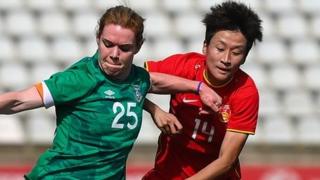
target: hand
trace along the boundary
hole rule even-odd
[[[208,108],[204,108],[200,109],[200,114],[209,114],[213,112],[218,112],[220,107],[222,103],[222,98],[212,89],[206,85],[207,84],[202,83],[200,88],[199,89],[199,93],[201,100]]]
[[[180,133],[182,129],[182,125],[181,124],[178,120],[173,114],[166,112],[159,108],[157,108],[153,117],[152,115],[153,120],[158,128],[164,133],[167,134],[176,134]]]
[[[206,106],[207,107],[200,107],[199,110],[199,115],[207,115],[217,113],[210,108]]]

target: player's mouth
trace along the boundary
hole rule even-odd
[[[100,65],[104,72],[108,74],[109,75],[119,72],[123,69],[123,65],[119,63],[118,64],[111,62],[106,59],[103,59],[101,63],[100,64]]]
[[[228,68],[217,67],[219,73],[223,74],[227,74],[231,72],[231,70],[232,69]]]
[[[112,63],[111,61],[111,63],[107,61],[103,62],[108,66],[112,68],[121,68],[122,66],[123,65],[119,63],[115,64],[117,63]]]
[[[115,63],[114,61],[106,59],[105,60],[104,58],[102,64],[103,62],[104,66],[110,67],[108,68],[113,68],[117,69],[118,68],[122,68],[122,64],[120,63]]]

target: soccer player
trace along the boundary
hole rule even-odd
[[[58,72],[46,80],[22,91],[5,93],[0,96],[0,114],[11,114],[30,109],[55,106],[56,110],[56,121],[57,125],[52,147],[43,153],[30,173],[24,177],[27,179],[125,179],[126,160],[140,129],[145,96],[148,91],[155,92],[196,91],[198,81],[183,80],[178,78],[163,76],[156,74],[150,79],[149,73],[144,69],[132,64],[134,56],[139,50],[143,42],[144,19],[132,9],[122,6],[116,6],[106,10],[100,19],[96,37],[98,48],[97,53],[91,57],[85,57],[62,72]],[[179,124],[165,122],[160,126],[166,127],[174,125],[179,129]],[[200,95],[209,92],[214,92],[207,86],[207,90],[199,91]],[[169,84],[162,82],[166,78],[171,80]],[[216,98],[213,93],[212,103]],[[150,113],[153,109],[148,109]]]
[[[241,178],[240,167],[238,157],[247,140],[248,135],[254,134],[257,122],[259,101],[259,95],[255,84],[250,76],[241,70],[240,66],[244,63],[249,52],[255,41],[262,41],[261,21],[257,14],[244,4],[236,2],[228,1],[210,8],[212,10],[204,16],[203,22],[206,27],[206,31],[203,46],[203,54],[192,52],[184,54],[176,54],[159,61],[148,61],[144,64],[149,72],[160,72],[178,76],[202,82],[198,87],[200,90],[204,84],[208,85],[222,97],[222,104],[218,112],[207,114],[199,113],[199,109],[205,108],[198,95],[194,93],[176,93],[171,96],[170,105],[170,112],[177,117],[183,127],[182,133],[174,135],[160,134],[154,167],[144,176],[143,180],[168,180],[191,179],[198,180],[206,179],[233,180]]]

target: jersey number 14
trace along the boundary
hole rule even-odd
[[[212,142],[214,133],[214,128],[213,126],[209,127],[209,129],[207,128],[208,124],[206,121],[203,121],[203,124],[200,119],[195,119],[195,125],[192,136],[193,139],[196,139],[197,135],[200,129],[202,131],[200,132],[209,136],[207,141],[210,142]]]

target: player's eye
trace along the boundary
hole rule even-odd
[[[105,47],[110,48],[115,46],[116,45],[112,43],[112,42],[105,39],[102,40],[102,41],[105,46]]]
[[[220,52],[224,51],[224,48],[218,47],[215,48]]]
[[[238,48],[234,50],[233,49],[232,54],[236,56],[244,54],[244,50],[242,48]]]
[[[237,56],[243,54],[241,52],[235,51],[233,52],[232,53],[232,54]]]
[[[118,46],[118,47],[121,51],[126,52],[133,51],[134,47],[134,44],[124,44],[118,45],[108,40],[104,39],[102,41],[105,47],[107,48],[111,48],[117,46]]]
[[[125,44],[121,45],[118,45],[119,49],[124,52],[128,52],[133,50],[134,46],[133,44]]]

